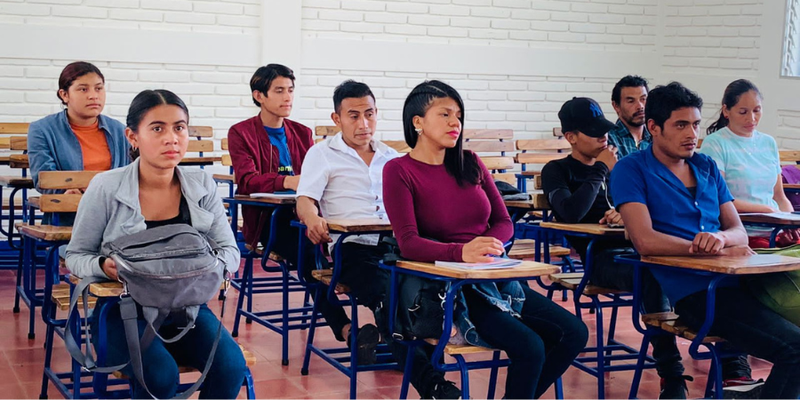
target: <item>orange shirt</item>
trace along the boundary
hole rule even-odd
[[[84,170],[91,171],[105,171],[111,169],[112,162],[111,155],[105,132],[99,129],[99,118],[98,122],[89,126],[77,126],[69,123],[80,144],[82,153]]]

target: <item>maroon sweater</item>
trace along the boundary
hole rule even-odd
[[[462,249],[464,244],[479,236],[490,236],[505,242],[513,236],[513,226],[506,208],[489,172],[483,164],[479,162],[482,172],[481,182],[477,185],[466,184],[460,187],[453,176],[448,174],[444,165],[429,165],[413,159],[408,155],[387,162],[383,172],[383,187],[385,207],[402,254],[404,258],[423,262],[448,261],[462,262]]]
[[[272,145],[259,115],[235,124],[229,129],[228,138],[229,150],[233,166],[237,187],[237,194],[246,195],[253,193],[260,193],[286,190],[283,184],[285,176],[277,174],[280,164],[279,150]],[[308,150],[314,143],[311,129],[299,123],[284,118],[287,143],[292,161],[292,168],[295,174],[300,174],[303,161]],[[261,207],[242,206],[243,220],[243,234],[247,244],[255,245],[259,239],[261,229],[272,211]]]

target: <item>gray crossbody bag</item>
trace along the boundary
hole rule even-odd
[[[220,246],[188,224],[174,224],[149,229],[130,235],[121,237],[104,245],[101,252],[116,263],[119,278],[124,287],[120,305],[127,343],[135,378],[153,398],[143,378],[142,351],[147,348],[155,337],[167,343],[175,343],[192,329],[200,308],[217,294],[223,281],[228,282],[224,265],[218,254]],[[70,331],[68,322],[65,337],[66,346],[73,358],[87,370],[103,373],[108,373],[119,370],[129,363],[106,367],[98,367],[92,354],[88,327],[84,327],[86,354],[82,352]],[[70,314],[77,310],[76,306],[79,298],[83,297],[84,313],[88,318],[90,311],[87,306],[89,284],[108,280],[103,278],[90,277],[84,279],[76,286],[71,299]],[[223,328],[221,315],[216,337],[206,364],[198,381],[177,398],[186,399],[197,390],[203,382],[213,361]],[[186,323],[175,337],[165,338],[157,333],[165,319],[170,316],[183,319]],[[148,324],[143,335],[139,338],[137,303],[142,309],[142,315]]]

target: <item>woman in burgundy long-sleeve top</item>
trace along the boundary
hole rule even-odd
[[[384,168],[384,203],[403,257],[411,260],[431,262],[436,261],[482,262],[503,254],[503,245],[513,234],[512,222],[489,172],[474,153],[462,150],[463,103],[457,91],[448,85],[438,81],[426,81],[416,87],[406,99],[403,112],[405,140],[413,150],[406,156],[392,160]],[[466,285],[462,288],[459,299],[464,309],[456,307],[455,324],[468,343],[503,349],[511,361],[508,371],[505,398],[537,398],[562,375],[587,342],[588,332],[584,324],[569,312],[519,282]]]
[[[477,237],[491,237],[497,239],[500,244],[498,255],[502,253],[502,244],[510,239],[513,233],[512,222],[490,173],[474,154],[468,155],[477,161],[480,171],[480,184],[461,186],[448,173],[444,165],[431,165],[408,156],[403,157],[387,164],[384,170],[385,180],[384,193],[385,205],[404,257],[424,262],[445,261],[465,262],[462,254],[464,245]]]

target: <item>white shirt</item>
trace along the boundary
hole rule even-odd
[[[367,165],[354,149],[346,145],[340,132],[333,137],[318,143],[311,147],[305,157],[297,192],[297,196],[305,196],[318,201],[323,218],[352,219],[377,218],[387,219],[383,199],[383,168],[388,161],[400,156],[398,152],[379,141],[373,139],[370,144],[375,153],[370,165]],[[350,236],[344,242],[353,242],[368,245],[378,245],[379,234]],[[330,235],[335,243],[339,235]]]

